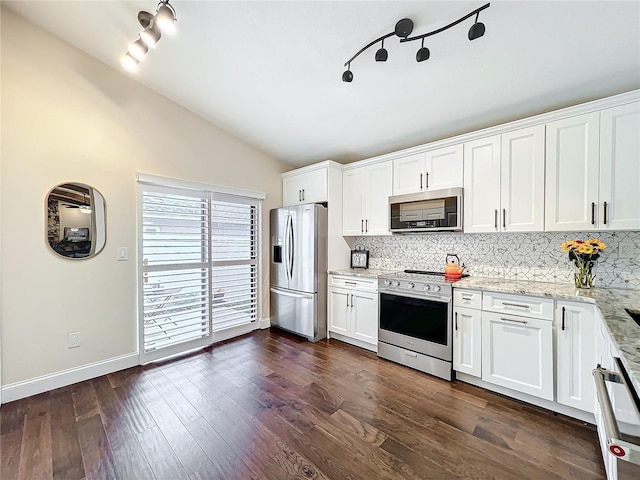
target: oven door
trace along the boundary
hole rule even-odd
[[[441,300],[409,297],[381,292],[379,296],[379,336],[378,340],[390,344],[447,361],[452,361],[452,303],[450,299]]]

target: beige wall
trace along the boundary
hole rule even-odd
[[[255,149],[113,69],[52,36],[7,9],[2,9],[1,28],[1,211],[2,385],[137,352],[136,261],[136,171],[266,192],[263,213],[267,221],[269,209],[281,205],[281,173],[291,168]],[[65,182],[81,182],[95,187],[104,195],[107,207],[107,242],[104,250],[93,259],[69,260],[57,256],[45,245],[45,196],[54,185]],[[268,293],[268,221],[263,222],[263,289]],[[81,332],[81,348],[67,349],[68,332]],[[129,246],[129,262],[116,262],[117,246]],[[268,316],[268,295],[263,295],[263,316]]]

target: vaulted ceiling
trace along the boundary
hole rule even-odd
[[[171,0],[177,14],[177,34],[163,37],[133,78],[272,156],[298,166],[329,159],[346,163],[605,96],[640,88],[640,1],[495,1],[479,15],[487,34],[471,43],[466,36],[473,19],[425,40],[432,58],[419,64],[414,58],[420,42],[400,43],[395,36],[384,42],[390,58],[384,63],[374,62],[375,45],[352,63],[353,83],[342,83],[343,64],[365,44],[393,30],[397,21],[406,17],[413,19],[415,36],[442,27],[487,2],[476,1],[204,1]],[[141,30],[136,18],[139,10],[155,11],[156,1],[7,1],[3,4],[81,50],[128,75],[120,66],[120,57]]]

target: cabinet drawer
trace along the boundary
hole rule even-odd
[[[475,309],[482,309],[482,291],[466,290],[454,288],[454,307],[463,307]]]
[[[488,311],[500,313],[507,313],[515,315],[522,315],[533,318],[549,320],[553,320],[554,312],[554,300],[552,299],[507,294],[491,292],[484,292],[482,302],[484,311]]]
[[[333,275],[329,274],[329,286],[347,288],[368,291],[377,292],[377,278],[367,278],[351,276],[345,276]]]

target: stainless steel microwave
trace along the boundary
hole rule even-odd
[[[454,188],[450,189],[431,191],[389,197],[390,229],[391,233],[413,233],[435,231],[462,231],[463,195],[462,188]]]

